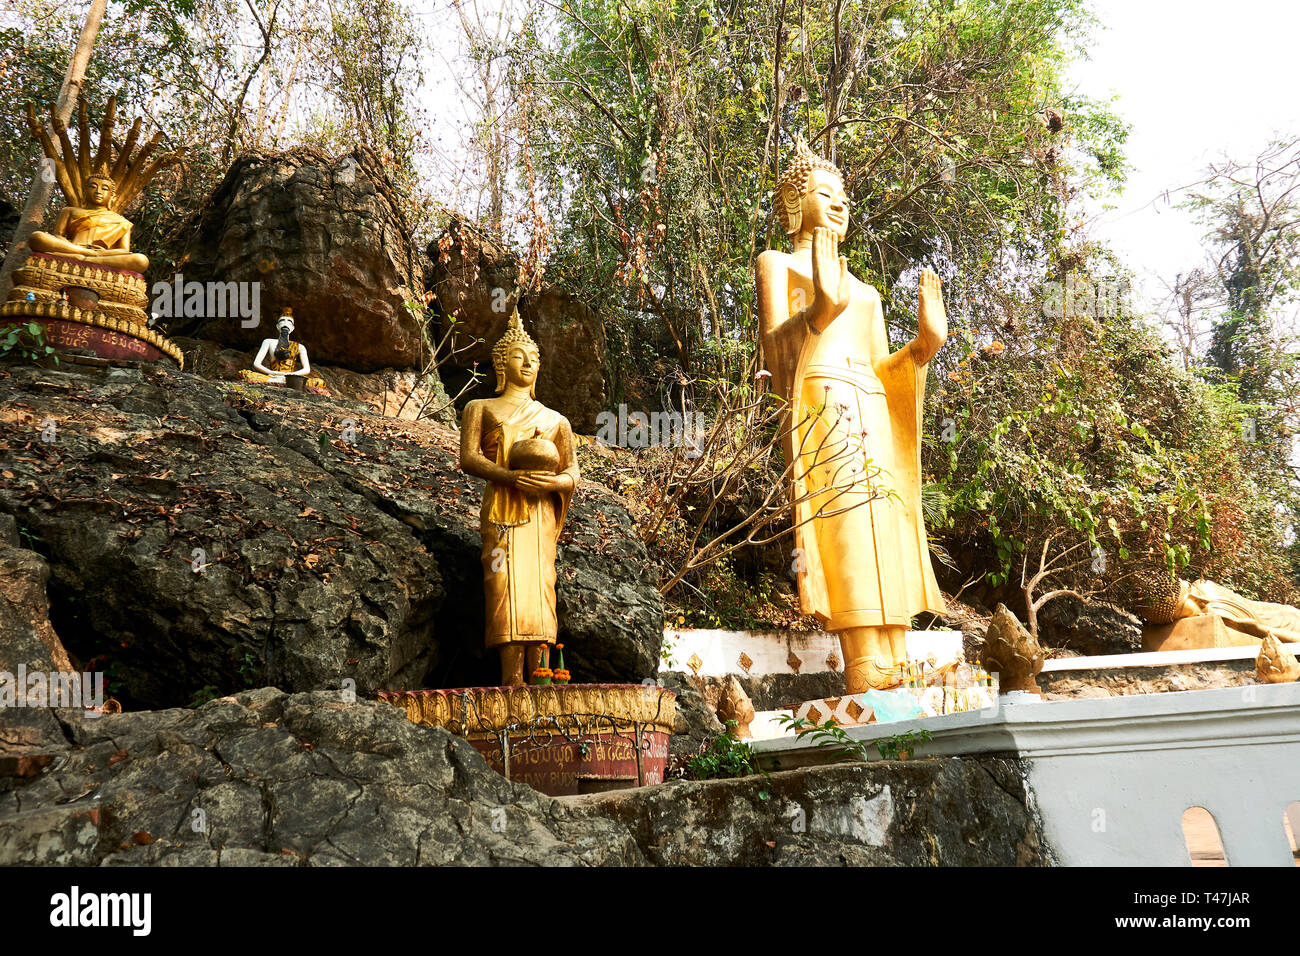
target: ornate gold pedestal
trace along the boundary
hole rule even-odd
[[[61,350],[81,348],[107,360],[159,361],[164,355],[183,366],[182,350],[160,333],[147,328],[147,287],[144,275],[71,258],[36,253],[15,274],[15,283],[8,300],[0,306],[0,323],[36,321],[45,327],[45,343]]]
[[[675,718],[675,694],[656,685],[577,684],[573,685],[535,685],[393,692],[380,692],[377,697],[402,709],[414,724],[441,727],[468,740],[499,773],[553,796],[567,795],[663,782],[668,753],[668,742]]]

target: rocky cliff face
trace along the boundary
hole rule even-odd
[[[93,718],[58,714],[66,738],[39,775],[25,782],[0,776],[0,864],[183,865],[1031,865],[1049,862],[1037,825],[1027,808],[1022,775],[1015,761],[952,759],[823,767],[725,781],[681,782],[593,797],[551,799],[498,776],[469,744],[437,728],[416,727],[391,705],[370,701],[347,702],[336,692],[288,695],[269,688],[211,702],[196,710],[171,710]]]
[[[0,452],[5,462],[0,491],[0,514],[12,515],[25,545],[49,566],[49,617],[75,663],[106,669],[112,689],[130,709],[184,705],[193,698],[271,683],[291,692],[352,686],[363,696],[375,690],[493,683],[500,670],[482,648],[483,609],[478,514],[482,483],[458,471],[458,435],[435,424],[384,419],[363,405],[255,386],[235,386],[164,368],[91,370],[0,366]],[[637,681],[654,673],[662,634],[662,606],[623,500],[596,485],[581,486],[559,550],[559,630],[575,680]]]
[[[1086,602],[1068,595],[1053,600],[1044,605],[1038,616],[1040,641],[1046,646],[1065,648],[1086,655],[1101,655],[1129,653],[1142,651],[1142,622],[1135,614],[1112,605],[1095,602]]]
[[[257,327],[245,328],[239,318],[173,319],[166,323],[170,333],[191,334],[245,350],[274,335],[274,322],[283,306],[293,307],[299,338],[308,344],[312,358],[361,370],[424,366],[424,260],[415,244],[378,159],[364,147],[342,157],[330,157],[308,146],[281,153],[251,152],[240,156],[185,230],[192,235],[180,265],[185,281],[260,282],[261,321]]]
[[[354,371],[344,367],[318,363],[308,344],[312,374],[322,379],[333,397],[366,403],[378,414],[410,420],[424,419],[454,427],[457,419],[456,410],[436,374],[389,368],[367,373]],[[177,336],[171,340],[183,350],[184,369],[207,378],[242,383],[241,371],[251,368],[256,351],[225,348],[214,341]]]
[[[440,317],[440,337],[453,330],[456,349],[442,368],[452,392],[460,391],[460,379],[476,364],[485,378],[472,397],[490,396],[495,386],[490,350],[503,333],[510,316],[506,303],[518,282],[520,265],[515,255],[457,217],[444,235],[430,244],[426,253],[432,261],[430,286]],[[598,303],[584,303],[554,287],[547,286],[523,299],[518,307],[524,327],[539,345],[543,371],[537,385],[537,399],[567,416],[576,430],[588,434],[595,430],[597,415],[606,408],[605,380],[606,350],[604,327],[596,310]]]
[[[470,745],[440,729],[412,726],[397,708],[369,699],[375,689],[490,683],[497,663],[483,652],[478,483],[456,469],[457,435],[434,424],[381,418],[359,403],[219,382],[165,368],[108,369],[0,367],[0,670],[103,669],[127,713],[99,716],[42,706],[0,707],[0,864],[111,865],[1031,865],[1049,862],[1017,762],[992,758],[826,766],[731,780],[673,783],[626,792],[554,800],[496,774]],[[662,608],[623,499],[587,483],[579,489],[560,548],[559,616],[569,667],[577,680],[636,681],[655,672],[663,624]],[[692,715],[683,719],[693,749],[718,726],[692,683]],[[188,709],[177,704],[264,684]]]

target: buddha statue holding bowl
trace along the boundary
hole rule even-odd
[[[241,378],[251,383],[298,388],[318,394],[330,394],[323,380],[310,374],[311,367],[306,345],[292,340],[295,324],[291,308],[286,306],[277,322],[278,338],[264,339],[253,362],[254,371],[247,370],[241,371]]]
[[[480,514],[486,619],[486,646],[500,648],[502,686],[523,685],[535,671],[544,671],[549,646],[555,643],[558,630],[556,607],[556,555],[558,539],[579,478],[573,434],[568,419],[534,400],[540,364],[539,347],[525,331],[515,309],[505,333],[492,350],[497,396],[467,403],[461,420],[461,470],[487,481]]]
[[[898,685],[906,657],[905,637],[913,616],[923,611],[943,612],[945,605],[933,573],[921,508],[920,427],[928,363],[947,339],[947,324],[938,276],[926,268],[920,277],[917,337],[891,352],[879,292],[852,276],[838,247],[849,227],[849,204],[840,170],[797,139],[795,156],[776,187],[775,210],[792,242],[792,252],[769,250],[757,257],[756,281],[762,342],[775,393],[790,404],[784,447],[794,510],[796,570],[802,610],[838,634],[844,655],[848,694]]]
[[[98,142],[92,149],[90,124],[84,100],[80,103],[76,147],[66,126],[52,109],[49,130],[37,119],[34,107],[28,103],[28,123],[66,200],[52,232],[35,231],[26,239],[30,256],[15,272],[13,289],[0,310],[0,316],[44,320],[51,343],[68,349],[80,345],[106,358],[135,358],[154,360],[164,353],[180,363],[180,349],[148,325],[147,256],[131,250],[132,223],[121,214],[161,170],[182,160],[182,151],[154,156],[161,132],[137,150],[141,121],[137,118],[123,142],[115,140],[116,100],[109,98],[98,134]]]

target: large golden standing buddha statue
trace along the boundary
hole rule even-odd
[[[469,402],[462,413],[461,469],[487,481],[480,516],[486,616],[486,646],[500,648],[503,685],[521,685],[543,662],[546,647],[556,642],[558,628],[556,608],[556,556],[558,539],[579,477],[573,434],[568,419],[534,399],[540,360],[538,346],[523,328],[517,309],[491,354],[497,381],[495,398]]]
[[[801,138],[792,162],[777,185],[775,209],[794,246],[791,254],[769,249],[757,258],[756,280],[762,340],[775,391],[790,402],[790,430],[785,446],[795,513],[796,567],[802,611],[815,616],[841,640],[849,694],[899,684],[899,664],[907,659],[905,637],[913,615],[927,610],[941,613],[945,606],[931,567],[920,499],[920,429],[927,365],[948,337],[939,278],[927,268],[920,277],[918,335],[897,351],[890,352],[879,292],[851,275],[838,247],[849,229],[849,204],[839,168],[813,153]]]

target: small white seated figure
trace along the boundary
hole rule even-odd
[[[255,370],[265,376],[266,384],[285,385],[287,375],[297,375],[307,379],[311,370],[307,349],[300,342],[290,341],[295,327],[291,308],[286,307],[276,324],[279,335],[278,339],[264,339],[252,364]]]

